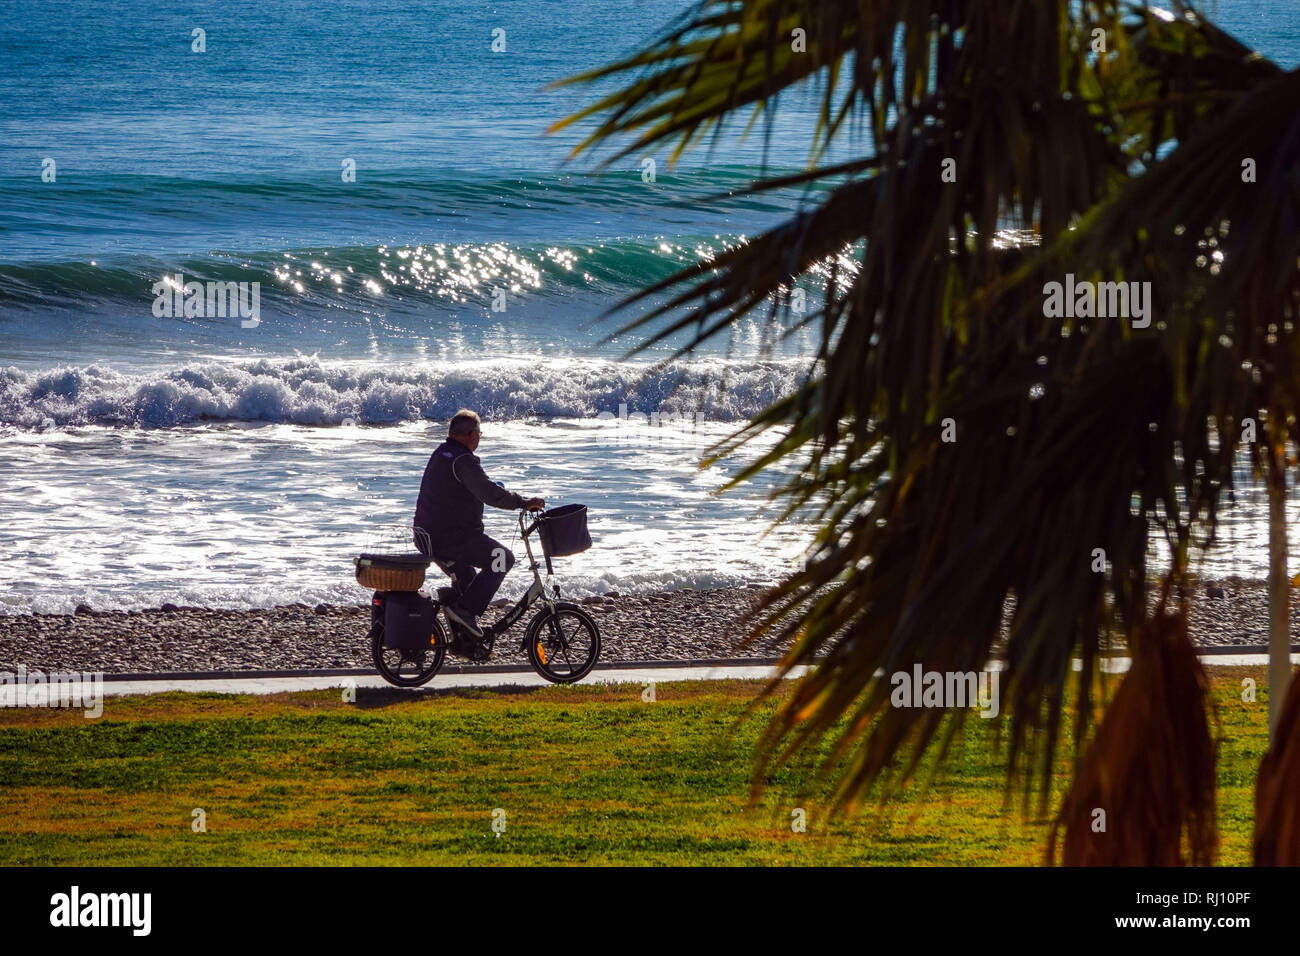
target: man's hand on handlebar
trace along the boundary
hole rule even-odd
[[[545,509],[545,502],[543,498],[528,498],[523,506],[525,511],[536,512],[541,511]]]

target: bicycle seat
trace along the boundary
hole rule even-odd
[[[457,598],[464,592],[464,586],[457,575],[454,561],[433,556],[431,556],[426,560],[429,560],[435,565],[450,579],[451,589],[439,589],[439,591],[450,590]]]
[[[431,563],[437,566],[451,581],[452,586],[451,591],[454,597],[458,597],[463,593],[465,585],[458,579],[455,568],[455,562],[451,559],[438,556],[434,553],[432,538],[427,530],[418,526],[413,526],[413,540],[419,550],[418,555],[423,561],[426,567]],[[441,593],[448,589],[439,589],[441,599],[446,600]],[[473,568],[469,576],[473,578]]]

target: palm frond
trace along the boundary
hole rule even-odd
[[[780,460],[800,460],[799,473],[780,490],[788,508],[815,508],[820,523],[805,565],[764,595],[751,636],[792,641],[782,666],[813,665],[767,727],[757,774],[830,741],[822,771],[847,803],[887,776],[906,781],[931,743],[946,747],[964,716],[892,706],[889,675],[912,669],[976,672],[1003,656],[1010,774],[1049,779],[1071,686],[1078,706],[1071,733],[1084,751],[1098,689],[1093,663],[1110,641],[1151,633],[1150,584],[1180,584],[1193,547],[1213,538],[1220,495],[1231,486],[1241,421],[1266,408],[1300,409],[1296,333],[1300,219],[1300,78],[1254,55],[1181,2],[1175,17],[1110,1],[901,0],[885,3],[710,0],[647,51],[575,81],[639,77],[573,119],[599,119],[580,150],[614,138],[635,138],[619,155],[696,136],[800,84],[820,83],[820,110],[807,173],[755,182],[753,190],[817,186],[806,208],[749,243],[677,274],[634,298],[674,293],[616,334],[655,329],[647,343],[693,328],[684,352],[719,334],[828,261],[839,263],[813,315],[821,341],[805,384],[715,449],[732,455],[762,431],[777,430],[777,446],[741,470],[740,481]],[[1155,321],[1145,330],[1117,318],[1062,318],[1044,314],[1043,287],[1069,274],[1092,281],[1151,282]],[[817,159],[857,115],[865,118],[871,142],[861,159],[817,167]],[[807,28],[808,56],[776,42],[797,25]],[[1151,537],[1170,545],[1167,565],[1148,568]],[[1241,158],[1256,159],[1258,182],[1242,183]],[[1093,30],[1105,31],[1107,52],[1091,53]],[[944,160],[956,160],[957,182],[940,179]],[[1214,811],[1193,800],[1191,817]],[[1035,241],[1007,242],[1008,230]]]

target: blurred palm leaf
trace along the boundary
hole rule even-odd
[[[1050,862],[1062,831],[1062,864],[1095,866],[1208,864],[1214,861],[1218,843],[1215,822],[1215,749],[1206,721],[1208,680],[1188,636],[1184,615],[1156,613],[1146,625],[1131,667],[1107,711],[1053,828],[1047,853]]]
[[[1300,866],[1300,802],[1295,798],[1300,791],[1300,681],[1293,681],[1283,710],[1278,733],[1260,767],[1255,802],[1254,864],[1258,866]]]
[[[932,741],[949,742],[965,712],[891,707],[889,675],[910,670],[980,671],[1001,648],[1012,777],[1028,767],[1046,802],[1076,657],[1076,753],[1090,736],[1098,687],[1097,658],[1110,638],[1128,639],[1138,656],[1155,637],[1148,581],[1182,584],[1192,548],[1213,541],[1221,492],[1231,486],[1242,421],[1266,408],[1297,409],[1296,313],[1300,298],[1300,77],[1259,58],[1180,2],[1174,15],[1111,2],[984,0],[707,0],[641,53],[573,81],[635,78],[571,120],[596,124],[579,148],[632,137],[610,160],[668,142],[680,149],[744,111],[771,112],[781,91],[808,82],[819,90],[819,117],[806,174],[756,182],[752,190],[816,186],[804,212],[713,261],[690,268],[634,297],[674,293],[619,334],[670,317],[649,342],[689,327],[691,349],[750,311],[767,307],[779,330],[812,324],[821,343],[805,384],[716,449],[729,456],[765,430],[777,429],[777,445],[738,474],[741,481],[777,460],[799,460],[800,473],[777,493],[788,509],[815,508],[820,527],[806,564],[766,594],[752,634],[793,640],[783,666],[816,665],[780,707],[763,740],[756,787],[767,767],[832,742],[821,769],[851,804],[879,779],[907,780]],[[1154,323],[1142,331],[1121,320],[1045,317],[1043,285],[1071,273],[1079,280],[1151,282]],[[830,271],[818,309],[792,316],[782,294],[817,266]],[[1193,859],[1205,859],[1205,801],[1189,799],[1166,832],[1195,835]],[[1205,702],[1196,682],[1169,680],[1165,711],[1182,721]],[[861,158],[824,165],[826,149],[858,126],[866,132]],[[1206,766],[1187,757],[1188,793],[1204,794]],[[1169,561],[1147,568],[1152,534],[1169,543]],[[1155,798],[1152,778],[1134,774],[1130,799]],[[1242,159],[1256,161],[1256,183],[1242,182]],[[792,49],[794,29],[806,30],[807,52]],[[956,183],[940,178],[945,160],[955,160]],[[1169,858],[1164,845],[1148,848],[1149,861]],[[1164,671],[1137,667],[1132,684]]]

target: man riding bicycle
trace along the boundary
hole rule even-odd
[[[451,619],[476,637],[483,637],[476,618],[484,612],[516,559],[510,550],[484,533],[483,504],[503,509],[543,510],[546,504],[542,498],[525,498],[507,490],[487,477],[474,453],[481,439],[480,417],[474,411],[460,410],[450,421],[448,439],[433,452],[425,469],[414,517],[416,548],[451,569],[462,595],[444,609]]]

